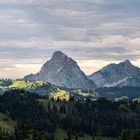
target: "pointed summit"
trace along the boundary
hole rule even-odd
[[[53,53],[52,58],[58,58],[67,57],[67,55],[60,51],[57,51]]]
[[[57,52],[56,50],[53,54],[53,55],[56,54],[63,54],[61,55],[65,54],[61,51],[59,49]]]
[[[61,51],[55,51],[53,54],[53,56],[64,56],[65,54]]]
[[[86,76],[81,70],[79,66],[78,66],[76,61],[75,61],[71,58],[67,56],[67,55],[60,51],[55,51],[57,52],[54,52],[51,59],[43,65],[41,69],[37,74],[33,75],[29,75],[24,77],[25,80],[33,81],[36,80],[40,80],[44,81],[49,82],[57,86],[69,88],[73,88],[90,89],[94,89],[95,87],[95,85],[93,81],[89,80]]]
[[[120,63],[120,64],[131,65],[133,64],[129,61],[131,60],[125,60],[125,61]]]
[[[128,63],[131,64],[130,59],[129,61],[128,59],[124,61],[124,63]]]
[[[70,59],[72,59],[67,56],[67,55],[60,51],[55,51],[57,52],[54,52],[50,61],[56,61],[62,63],[68,61]]]

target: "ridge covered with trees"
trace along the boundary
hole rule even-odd
[[[41,140],[39,139],[52,140],[74,140],[81,139],[82,136],[87,135],[92,139],[99,139],[110,138],[115,140],[117,139],[128,140],[140,140],[140,104],[136,101],[119,101],[117,102],[108,100],[104,98],[100,98],[95,101],[89,99],[85,100],[80,100],[76,101],[72,98],[68,101],[54,100],[50,100],[45,97],[32,93],[22,90],[12,90],[7,92],[0,96],[0,112],[7,115],[12,120],[17,123],[16,128],[15,126],[15,131],[11,133],[6,130],[0,125],[0,139],[22,140],[26,139]],[[58,130],[63,130],[66,132],[66,136],[64,138],[60,138],[56,137],[55,132]]]

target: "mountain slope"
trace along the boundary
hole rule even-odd
[[[14,80],[12,81],[11,79],[11,84],[7,85],[3,85],[1,86],[0,84],[0,94],[2,94],[7,91],[15,89],[22,89],[30,92],[34,92],[41,95],[49,95],[51,93],[56,93],[59,88],[58,88],[54,86],[49,83],[48,83],[41,81],[30,81],[18,80]]]
[[[44,81],[49,82],[55,85],[68,88],[78,88],[87,89],[91,89],[95,88],[95,85],[93,81],[88,79],[84,73],[80,70],[80,68],[74,60],[66,55],[60,51],[56,51],[53,55],[51,59],[47,63],[46,62],[38,73],[33,75],[34,74],[29,75],[24,77],[24,80],[34,81],[35,80],[40,80]]]
[[[128,60],[125,61],[118,64],[111,64],[105,67],[97,72],[90,75],[89,78],[90,79],[94,81],[97,87],[106,87],[123,86],[135,86],[140,87],[140,69],[137,67],[131,64],[132,63]]]

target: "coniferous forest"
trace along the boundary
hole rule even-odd
[[[0,113],[5,114],[16,123],[15,127],[13,132],[7,129],[0,128],[0,139],[9,140],[54,140],[76,140],[81,139],[84,134],[89,136],[92,139],[98,140],[108,138],[116,140],[116,139],[123,140],[140,140],[140,103],[137,101],[117,101],[117,102],[105,99],[106,98],[100,98],[95,101],[89,99],[85,100],[79,100],[75,101],[71,97],[69,101],[54,100],[54,99],[49,100],[48,98],[32,93],[22,90],[12,90],[7,92],[0,96]],[[66,136],[61,138],[56,137],[55,132],[58,130],[64,130]]]

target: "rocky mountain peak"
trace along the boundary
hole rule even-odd
[[[94,89],[95,87],[95,86],[94,82],[87,78],[85,74],[81,70],[79,66],[78,66],[76,61],[75,61],[71,58],[67,56],[67,55],[60,51],[57,51],[53,53],[52,58],[43,65],[41,69],[37,74],[33,75],[29,75],[24,77],[25,80],[40,80],[44,81],[49,82],[55,85],[68,88],[75,88],[90,89]]]
[[[55,51],[57,52],[54,52],[51,59],[50,58],[50,62],[57,63],[58,64],[62,64],[66,63],[70,61],[72,62],[72,60],[75,64],[76,63],[73,59],[67,56],[67,55],[60,51]]]
[[[58,60],[56,59],[68,58],[68,56],[62,52],[61,51],[58,51],[54,52],[51,59],[55,59]]]
[[[88,77],[95,82],[98,87],[102,87],[119,86],[140,86],[140,69],[132,64],[129,60],[125,60],[127,61],[120,62],[119,64],[112,64],[108,65],[102,69],[97,72],[92,74]]]
[[[125,60],[125,61],[120,63],[120,64],[128,66],[132,66],[132,64],[129,60]]]

